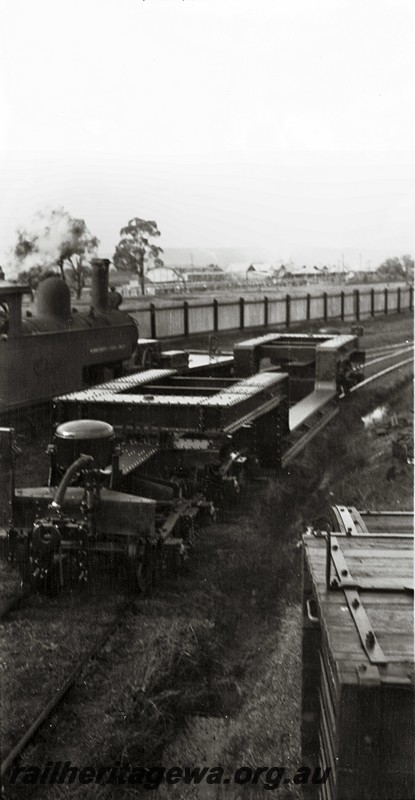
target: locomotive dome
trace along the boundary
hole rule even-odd
[[[95,420],[82,419],[63,423],[56,428],[56,435],[64,439],[80,439],[84,440],[95,439],[102,439],[109,438],[114,436],[114,432],[113,428],[110,424],[103,421]]]
[[[60,467],[67,467],[82,454],[91,455],[99,468],[106,468],[110,463],[114,448],[115,436],[113,427],[108,423],[98,420],[82,419],[63,423],[57,427],[55,435],[57,450],[57,460]]]
[[[37,302],[37,309],[39,316],[56,317],[66,322],[71,316],[71,300],[69,287],[60,277],[49,277],[39,283]]]

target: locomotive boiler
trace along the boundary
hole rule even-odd
[[[92,264],[91,305],[86,313],[71,308],[69,287],[59,277],[48,277],[39,284],[35,315],[24,317],[22,313],[22,296],[29,291],[25,286],[0,284],[0,409],[2,416],[13,410],[50,400],[54,395],[81,388],[83,384],[104,378],[104,368],[108,369],[110,375],[115,375],[124,361],[130,359],[135,350],[137,342],[137,327],[133,319],[124,312],[112,307],[109,302],[108,287],[108,275],[109,261],[105,259],[93,259]]]

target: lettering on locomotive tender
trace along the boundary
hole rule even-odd
[[[90,354],[94,353],[113,352],[122,351],[126,348],[124,344],[112,344],[114,345],[110,345],[98,347],[93,347],[89,349]]]

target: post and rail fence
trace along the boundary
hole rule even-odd
[[[177,338],[197,334],[257,328],[277,327],[287,330],[293,325],[314,320],[320,320],[325,323],[332,321],[360,321],[382,315],[401,313],[405,311],[413,311],[413,286],[388,288],[342,291],[334,294],[325,292],[319,295],[292,296],[288,294],[280,298],[265,296],[261,299],[251,300],[243,297],[233,300],[220,301],[213,299],[205,302],[186,300],[182,303],[169,306],[159,307],[152,302],[146,307],[125,309],[138,323],[141,338]]]

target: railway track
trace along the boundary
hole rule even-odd
[[[407,342],[396,345],[392,345],[386,348],[373,348],[365,352],[369,357],[364,366],[364,379],[349,389],[348,393],[344,392],[339,396],[341,400],[347,395],[360,390],[369,384],[381,379],[393,372],[408,366],[414,363],[413,354],[414,347],[413,343],[405,343]]]
[[[134,608],[137,598],[128,598],[119,608],[114,617],[105,627],[95,641],[71,669],[68,675],[58,688],[53,692],[50,698],[9,752],[1,762],[0,775],[3,783],[11,766],[20,755],[57,708],[82,673],[97,656],[127,617],[128,613]],[[21,596],[15,604],[3,611],[3,617],[18,605],[22,599]]]

